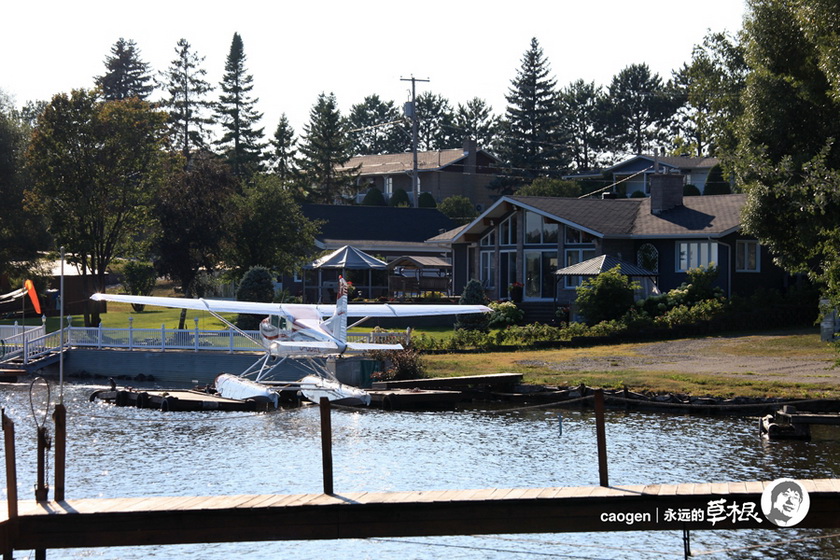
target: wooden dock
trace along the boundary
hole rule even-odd
[[[522,382],[523,374],[517,373],[500,373],[472,376],[464,376],[425,378],[406,380],[398,380],[378,382],[373,383],[371,388],[375,390],[380,389],[405,389],[412,388],[432,390],[455,390],[473,388],[479,388],[485,390],[509,390],[516,385]]]
[[[754,528],[776,529],[760,512],[761,491],[771,482],[730,482],[698,484],[455,490],[397,492],[357,492],[334,494],[248,495],[204,497],[145,497],[114,499],[88,499],[37,502],[20,500],[17,518],[8,520],[6,502],[0,505],[0,550],[10,550],[151,545],[160,544],[455,535],[661,530],[708,530]],[[840,529],[840,479],[799,480],[810,496],[810,512],[797,527]]]

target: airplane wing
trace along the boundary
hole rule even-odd
[[[96,293],[90,298],[96,301],[109,301],[205,311],[273,315],[284,313],[297,316],[296,310],[303,308],[313,310],[322,316],[331,316],[335,310],[335,305],[305,304],[287,304],[225,300],[108,294]],[[480,305],[404,304],[406,305],[378,304],[349,304],[347,315],[354,317],[408,317],[438,315],[452,315],[470,313],[484,313],[492,311],[488,306]]]

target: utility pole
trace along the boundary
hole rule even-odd
[[[404,109],[405,115],[412,119],[412,146],[413,156],[412,179],[413,207],[419,207],[419,196],[418,157],[418,131],[419,121],[416,109],[416,82],[429,82],[429,79],[417,79],[412,75],[409,79],[401,78],[401,81],[411,81],[412,85],[411,96],[411,102],[405,104]]]

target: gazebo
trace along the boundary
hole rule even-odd
[[[652,294],[660,293],[655,281],[659,274],[609,255],[602,255],[558,270],[555,273],[559,279],[565,277],[593,277],[610,270],[618,266],[621,274],[629,277],[633,280],[638,281],[641,287],[640,297],[647,297]]]
[[[374,284],[374,272],[381,272],[375,276],[383,276],[388,267],[385,262],[351,246],[343,246],[335,251],[318,259],[304,266],[305,271],[317,272],[317,285],[307,290],[306,281],[308,276],[304,274],[303,290],[305,297],[311,292],[314,297],[305,299],[309,301],[320,302],[334,302],[340,274],[361,293],[365,293],[368,299],[372,299],[381,295],[387,295],[387,279]]]

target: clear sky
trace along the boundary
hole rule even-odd
[[[209,83],[218,86],[234,31],[243,37],[247,68],[254,78],[254,91],[267,135],[273,134],[281,114],[285,112],[299,135],[320,92],[335,93],[343,114],[373,92],[400,105],[409,98],[410,84],[400,80],[413,75],[431,82],[418,84],[418,94],[427,90],[446,97],[453,106],[475,97],[483,98],[501,115],[506,107],[505,96],[533,36],[538,39],[560,87],[580,78],[606,86],[624,66],[645,62],[665,80],[690,57],[693,45],[700,43],[709,30],[735,32],[742,27],[744,0],[520,0],[511,2],[462,0],[411,2],[388,0],[203,1],[185,0],[122,2],[111,0],[45,0],[28,2],[9,0],[0,11],[4,22],[0,40],[0,88],[20,105],[27,100],[48,100],[56,93],[93,86],[93,78],[104,73],[104,61],[118,37],[134,40],[155,73],[166,69],[175,56],[175,44],[185,37],[203,60]]]

